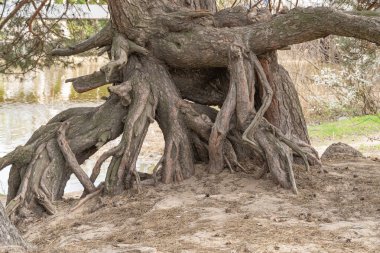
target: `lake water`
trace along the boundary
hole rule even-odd
[[[89,74],[99,69],[100,63],[92,61],[87,61],[72,68],[54,67],[27,74],[22,76],[8,75],[0,75],[0,158],[20,145],[24,145],[34,131],[47,122],[51,118],[58,113],[69,108],[83,106],[99,106],[102,102],[101,97],[108,94],[106,87],[101,88],[81,94],[76,93],[73,89],[70,83],[64,83],[65,79],[82,75]],[[151,169],[160,158],[163,152],[163,140],[162,135],[157,125],[153,124],[149,129],[147,137],[147,141],[143,146],[137,165],[140,171],[147,171]],[[98,157],[107,149],[117,144],[118,139],[102,147],[98,152],[85,162],[82,167],[89,175]],[[7,184],[9,167],[0,171],[0,194],[7,194]],[[83,189],[78,180],[72,175],[66,187],[66,192],[79,191]],[[105,163],[99,176],[97,183],[103,181],[105,177],[105,168],[109,164]]]

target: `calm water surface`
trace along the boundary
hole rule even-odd
[[[89,74],[100,68],[99,63],[95,62],[86,62],[74,68],[65,68],[54,67],[27,74],[22,76],[6,75],[8,76],[0,75],[0,158],[18,146],[24,144],[29,139],[33,132],[55,115],[63,110],[74,107],[91,106],[97,106],[102,103],[101,96],[107,95],[107,89],[104,87],[88,92],[81,94],[77,94],[73,89],[70,83],[64,83],[65,79],[82,75]],[[139,170],[144,171],[150,170],[160,158],[163,148],[162,134],[160,132],[157,125],[153,124],[148,131],[147,141],[143,146],[138,162],[138,166]],[[101,152],[117,144],[117,139],[101,148],[96,154],[85,162],[82,167],[89,174]],[[7,194],[7,184],[9,167],[0,171],[0,194]],[[83,189],[78,180],[72,175],[66,187],[66,192],[78,191]],[[109,164],[105,163],[97,182],[103,181],[105,177],[105,168]]]

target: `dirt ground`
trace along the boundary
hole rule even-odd
[[[300,195],[293,195],[290,191],[279,188],[268,178],[256,180],[250,175],[225,171],[218,175],[206,175],[204,166],[198,166],[194,177],[176,185],[159,185],[154,187],[149,180],[144,184],[143,193],[127,193],[121,196],[112,197],[99,197],[86,204],[83,209],[73,212],[69,210],[78,200],[73,197],[57,203],[60,210],[58,214],[27,222],[20,228],[26,240],[37,246],[36,252],[207,252],[372,252],[380,252],[380,162],[375,159],[358,158],[354,160],[347,159],[324,163],[323,172],[315,168],[309,173],[302,167],[296,167],[295,172]]]

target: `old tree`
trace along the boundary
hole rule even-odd
[[[269,172],[274,182],[297,193],[292,166],[293,162],[301,162],[307,166],[319,164],[318,154],[310,145],[305,122],[296,90],[287,72],[277,61],[276,51],[291,45],[324,37],[330,34],[360,38],[380,45],[380,21],[377,15],[363,15],[358,12],[345,13],[328,8],[297,8],[270,16],[266,11],[253,13],[241,7],[236,7],[217,11],[215,0],[108,0],[111,22],[98,33],[81,43],[65,48],[57,48],[50,53],[55,56],[71,56],[96,48],[109,54],[110,62],[94,74],[70,79],[77,92],[84,92],[111,83],[109,90],[110,94],[105,103],[96,108],[76,108],[63,111],[37,130],[27,143],[0,159],[0,169],[12,164],[9,179],[9,190],[7,200],[7,214],[16,217],[32,213],[46,212],[52,215],[55,211],[54,201],[61,198],[70,175],[74,173],[83,185],[88,196],[100,193],[107,194],[116,194],[135,186],[139,189],[140,174],[136,171],[136,161],[150,124],[156,119],[163,133],[165,142],[164,154],[154,173],[154,178],[164,183],[179,182],[193,175],[195,163],[206,163],[209,173],[217,173],[226,168],[254,173],[258,178]],[[122,134],[119,144],[101,155],[89,178],[79,166],[102,146]],[[105,182],[98,186],[94,185],[102,164],[106,159],[111,159]]]

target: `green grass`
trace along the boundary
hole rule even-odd
[[[378,133],[380,134],[380,114],[375,115],[368,115],[362,116],[341,120],[334,122],[330,122],[322,123],[318,125],[314,125],[308,126],[309,135],[313,139],[325,139],[329,138],[336,139],[351,137],[363,136]]]

